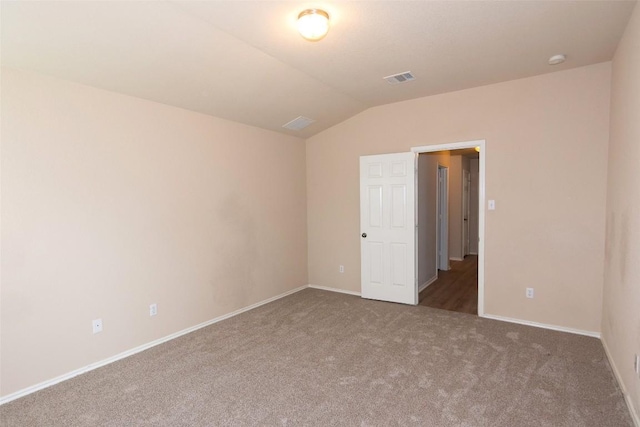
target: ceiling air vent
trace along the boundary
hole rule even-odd
[[[302,129],[308,126],[314,122],[315,122],[315,120],[302,116],[300,116],[282,126],[284,128],[297,131]]]
[[[400,73],[382,78],[385,80],[390,84],[395,85],[395,84],[404,83],[410,81],[415,80],[415,78],[411,73],[410,71],[406,72]]]

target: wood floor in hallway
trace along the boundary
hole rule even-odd
[[[447,271],[438,270],[439,278],[423,291],[419,295],[419,305],[441,309],[472,314],[477,314],[478,294],[477,285],[478,279],[478,257],[474,255],[469,255],[462,261],[451,261],[451,269]]]

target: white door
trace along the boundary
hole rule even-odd
[[[361,296],[365,298],[416,305],[418,301],[415,268],[415,152],[366,156],[360,157],[361,267]]]

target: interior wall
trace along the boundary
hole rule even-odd
[[[627,395],[627,401],[634,407],[636,422],[640,422],[640,376],[634,372],[634,355],[640,355],[640,258],[640,26],[640,8],[636,6],[613,60],[612,71],[610,143],[609,145],[606,220],[606,239],[602,333],[602,337]]]
[[[485,229],[485,313],[593,332],[600,332],[604,251],[606,164],[609,124],[610,62],[372,108],[307,140],[308,247],[310,283],[354,291],[360,290],[359,194],[358,157],[364,155],[407,151],[416,146],[486,139],[486,198],[496,200],[497,210],[487,211]],[[535,299],[526,299],[525,287],[535,287]],[[334,273],[338,264],[346,265],[345,274],[339,276]],[[331,175],[325,172],[331,164]]]
[[[449,252],[449,259],[459,261],[464,259],[463,224],[464,213],[463,210],[464,203],[463,202],[464,192],[463,171],[470,171],[470,166],[469,159],[453,151],[451,158],[451,165],[449,175],[449,240],[448,244]]]
[[[465,224],[464,219],[465,214],[464,209],[464,172],[462,176],[461,189],[461,194],[462,200],[461,204],[462,208],[462,212],[461,215],[463,220],[461,223],[461,227],[464,229]],[[470,159],[464,155],[462,158],[462,170],[468,172],[470,178]],[[467,251],[465,254],[465,239],[463,238],[461,243],[462,247],[461,255],[462,253],[462,259],[464,256],[469,254],[469,249],[467,246]],[[470,197],[469,197],[468,203],[472,202]],[[464,232],[462,234],[464,237]],[[469,218],[466,219],[469,221]]]
[[[417,188],[418,198],[417,202],[418,208],[418,245],[417,257],[418,263],[418,283],[421,288],[427,283],[437,276],[437,271],[435,267],[435,245],[430,244],[434,236],[435,220],[432,210],[435,205],[433,202],[435,196],[433,183],[436,182],[429,169],[429,156],[422,154],[418,156],[418,184]]]
[[[2,333],[0,395],[6,395],[307,284],[305,150],[303,140],[172,107],[17,70],[2,69],[2,156],[1,163],[2,197],[1,321]],[[101,317],[105,330],[93,336],[91,321]],[[149,317],[149,304],[158,303],[158,316]]]
[[[463,258],[462,235],[462,209],[463,205],[462,200],[463,195],[462,184],[462,156],[458,154],[451,155],[451,165],[449,171],[449,216],[448,220],[449,232],[448,238],[449,260],[460,260]]]
[[[471,254],[478,254],[479,211],[479,159],[470,159],[469,163],[470,171],[470,190],[469,229],[470,227],[469,235],[470,242],[469,246]]]
[[[437,278],[438,271],[436,259],[437,249],[437,212],[438,164],[449,167],[449,151],[429,153],[420,153],[418,159],[418,230],[418,283],[420,287]]]

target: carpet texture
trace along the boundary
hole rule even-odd
[[[598,339],[479,318],[468,314],[364,300],[357,297],[306,288],[300,292],[12,402],[0,407],[2,426],[218,426],[223,425],[310,426],[554,426],[634,426]]]

